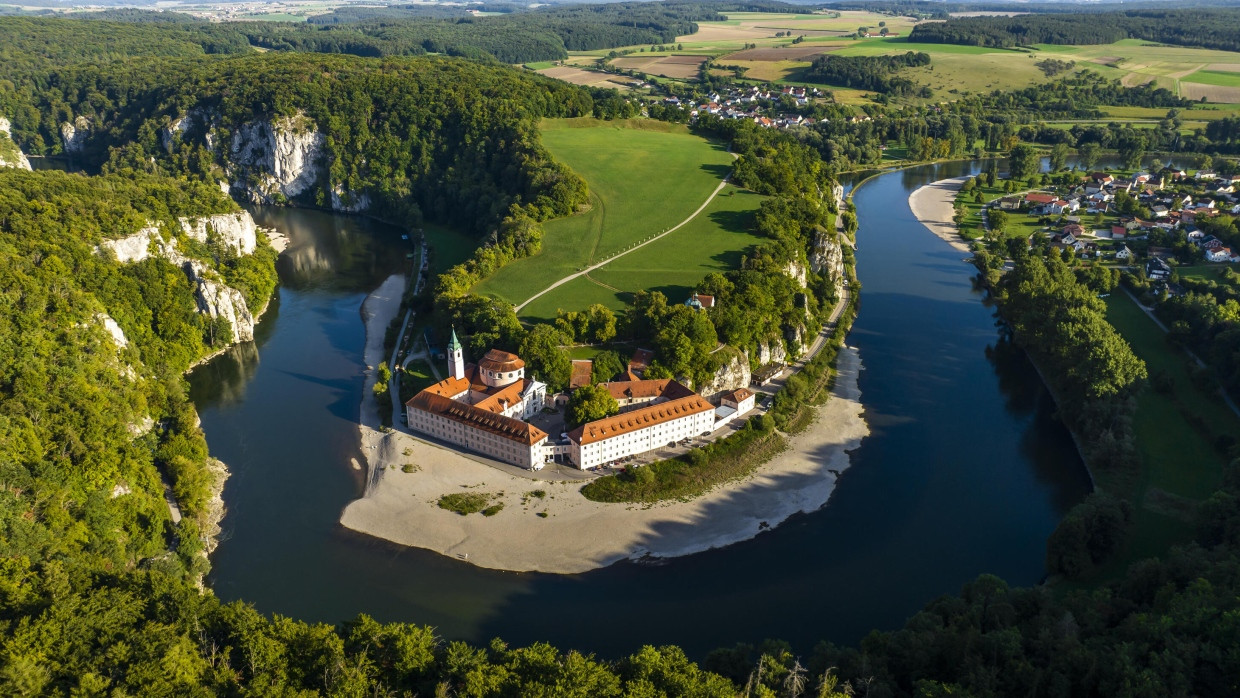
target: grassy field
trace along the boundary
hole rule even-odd
[[[1240,421],[1214,393],[1202,390],[1194,384],[1188,368],[1190,359],[1184,352],[1168,344],[1163,331],[1121,290],[1107,298],[1107,319],[1130,344],[1137,355],[1145,361],[1152,377],[1165,376],[1171,387],[1165,393],[1149,387],[1140,396],[1133,426],[1142,463],[1142,473],[1136,482],[1109,482],[1105,473],[1095,473],[1102,487],[1130,496],[1137,504],[1135,518],[1136,527],[1131,550],[1113,565],[1119,571],[1129,562],[1163,552],[1169,544],[1187,539],[1192,531],[1190,516],[1193,505],[1207,498],[1218,488],[1226,459],[1212,447],[1218,435],[1240,433]]]
[[[762,240],[751,232],[753,216],[764,197],[729,185],[707,208],[687,225],[668,236],[635,251],[598,270],[554,290],[523,309],[522,316],[532,319],[553,317],[559,308],[571,309],[597,302],[619,311],[637,290],[656,290],[666,294],[671,302],[682,302],[701,278],[711,272],[739,268],[744,252]]]
[[[1209,85],[1215,85],[1233,87],[1240,87],[1240,73],[1231,71],[1206,70],[1199,70],[1185,77],[1184,81]]]
[[[512,263],[473,289],[476,293],[493,295],[519,304],[559,278],[612,255],[679,223],[702,204],[730,169],[731,157],[724,146],[688,133],[687,127],[648,120],[605,122],[589,119],[544,121],[542,139],[553,155],[584,177],[590,186],[593,205],[589,211],[546,223],[542,253]]]

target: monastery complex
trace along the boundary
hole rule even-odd
[[[555,398],[547,395],[547,386],[525,373],[525,362],[518,356],[492,348],[475,364],[465,364],[461,344],[453,331],[448,350],[449,377],[419,392],[406,403],[406,421],[411,430],[502,461],[534,470],[559,459],[586,471],[682,440],[710,433],[754,408],[755,394],[744,388],[726,393],[719,408],[681,383],[670,379],[644,380],[634,373],[634,365],[621,381],[603,383],[620,407],[621,413],[582,425],[555,438],[528,421],[546,409],[555,409]]]

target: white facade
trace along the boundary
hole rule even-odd
[[[584,444],[574,441],[570,442],[570,457],[574,465],[583,470],[594,468],[609,462],[655,449],[683,439],[714,430],[714,410],[706,410],[667,421]]]
[[[442,440],[505,462],[536,470],[543,468],[546,436],[531,444],[527,444],[430,412],[412,407],[406,407],[408,424],[410,428]]]

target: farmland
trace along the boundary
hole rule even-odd
[[[498,296],[517,305],[558,279],[595,261],[606,258],[683,221],[705,201],[730,169],[731,157],[722,145],[690,134],[685,126],[641,120],[606,122],[584,120],[548,120],[543,123],[543,142],[555,157],[570,166],[590,183],[592,206],[588,211],[546,223],[542,250],[538,255],[513,262],[474,288],[477,293]]]
[[[684,79],[696,77],[699,73],[701,65],[708,60],[708,56],[688,55],[665,55],[657,56],[651,55],[639,57],[627,57],[615,59],[612,63],[617,67],[629,70],[634,70],[666,77]]]

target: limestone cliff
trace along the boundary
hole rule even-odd
[[[111,251],[121,263],[140,262],[152,256],[161,257],[180,268],[195,287],[195,298],[199,312],[214,318],[224,318],[231,326],[234,342],[252,341],[254,334],[255,319],[240,291],[228,286],[202,261],[185,256],[178,247],[176,236],[165,236],[156,225],[149,225],[128,236],[103,242],[99,248]],[[249,213],[243,211],[239,213],[218,214],[201,218],[180,220],[183,235],[205,243],[209,229],[242,254],[252,253],[256,246],[256,227]]]
[[[835,288],[841,289],[845,282],[845,275],[844,256],[840,242],[837,235],[824,229],[819,229],[815,233],[811,242],[809,257],[810,268],[815,272],[828,274]]]
[[[94,125],[92,120],[84,116],[78,116],[71,122],[63,122],[60,127],[62,138],[63,149],[66,154],[77,155],[82,153],[86,144],[93,132]]]
[[[756,365],[761,366],[773,363],[785,363],[788,357],[786,348],[783,341],[776,339],[768,342],[759,342],[757,346],[757,361]]]
[[[256,225],[251,215],[246,210],[237,213],[225,214],[218,214],[206,217],[178,219],[183,231],[191,238],[203,243],[207,242],[209,234],[213,234],[224,244],[236,250],[239,255],[249,255],[255,250],[257,242],[257,232]]]
[[[12,139],[10,128],[10,123],[6,118],[0,117],[0,168],[8,167],[27,170],[31,170],[31,166],[26,156]]]
[[[726,359],[709,380],[701,386],[697,392],[708,399],[713,399],[723,392],[747,386],[751,383],[751,373],[748,356],[732,347],[724,346],[715,355],[723,354]]]
[[[232,188],[234,192],[256,203],[273,203],[297,197],[309,191],[319,182],[325,168],[323,147],[325,139],[310,119],[303,114],[271,121],[253,121],[242,124],[234,130],[229,153],[229,171],[233,179]]]

